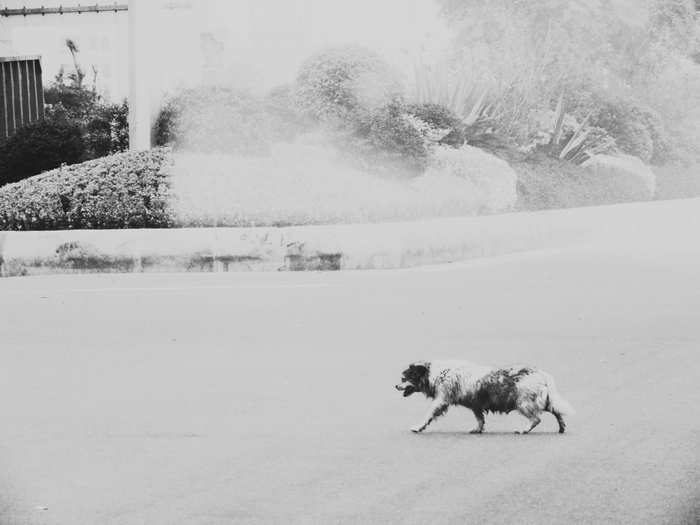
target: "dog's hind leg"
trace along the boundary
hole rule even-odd
[[[566,426],[563,418],[562,415],[556,412],[552,411],[553,415],[556,417],[559,427],[559,433],[564,433],[565,431]]]
[[[483,432],[485,424],[485,421],[483,411],[478,409],[472,408],[472,411],[477,420],[478,426],[470,431],[470,433],[475,434],[479,434]]]
[[[411,428],[410,430],[415,433],[419,433],[423,431],[433,420],[445,414],[449,407],[449,403],[448,405],[443,399],[439,398],[434,400],[428,413],[423,421],[419,424]]]
[[[531,424],[530,428],[524,431],[520,432],[521,431],[516,431],[516,434],[527,434],[531,432],[540,422],[541,421],[540,417],[536,414],[531,413],[529,414],[522,414],[524,415],[530,420]]]

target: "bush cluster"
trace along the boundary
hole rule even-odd
[[[340,134],[341,146],[352,152],[359,163],[366,171],[385,172],[397,172],[421,173],[427,168],[430,151],[430,144],[418,126],[408,118],[405,106],[399,98],[381,107],[358,112],[356,116],[339,129],[345,130]]]
[[[352,118],[357,112],[386,104],[400,89],[387,62],[377,53],[367,48],[351,45],[329,47],[312,56],[301,67],[294,86],[296,101],[301,110],[310,117],[320,121],[346,121]]]
[[[178,149],[195,152],[236,154],[241,155],[269,155],[267,123],[263,102],[248,92],[228,87],[210,86],[200,86],[187,89],[169,98],[165,103],[156,123],[156,141],[159,146],[171,145]]]
[[[160,228],[171,226],[169,180],[167,174],[168,156],[162,149],[142,152],[118,154],[72,166],[67,166],[0,188],[0,230],[116,229],[131,228]]]
[[[606,131],[612,138],[616,139],[616,148],[623,153],[640,158],[644,162],[658,165],[672,161],[676,155],[672,140],[665,128],[662,119],[657,112],[630,99],[618,97],[590,94],[586,97],[579,97],[573,101],[576,105],[574,110],[581,119],[590,112],[589,125]]]
[[[407,113],[413,115],[433,128],[447,131],[438,141],[438,144],[448,146],[455,148],[459,148],[466,142],[466,128],[454,111],[444,106],[433,103],[425,103],[421,104],[409,104],[406,108]]]
[[[128,106],[126,100],[120,104],[104,103],[94,91],[77,84],[67,85],[58,80],[45,89],[45,120],[34,122],[21,127],[10,137],[0,144],[0,186],[30,177],[65,164],[69,165],[128,150]]]

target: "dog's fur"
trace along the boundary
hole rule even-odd
[[[502,368],[491,366],[478,365],[465,361],[419,361],[408,366],[403,372],[401,383],[395,386],[406,397],[416,392],[420,392],[433,401],[429,412],[421,423],[411,428],[411,432],[420,433],[434,420],[445,414],[451,405],[460,405],[472,410],[479,424],[470,433],[483,433],[485,423],[484,414],[490,412],[509,413],[515,410],[530,420],[531,426],[521,433],[527,434],[541,422],[540,415],[545,411],[551,412],[557,419],[560,434],[565,431],[565,424],[562,416],[575,413],[572,406],[557,394],[552,377],[548,374],[533,367],[517,365]]]

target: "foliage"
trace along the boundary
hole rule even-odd
[[[53,169],[65,164],[73,164],[79,162],[83,159],[86,148],[85,141],[81,127],[75,122],[63,120],[58,121],[45,120],[34,122],[21,127],[10,137],[0,144],[0,186],[36,175],[44,171]]]
[[[470,74],[491,86],[489,115],[494,119],[493,130],[519,145],[527,143],[532,135],[532,116],[548,109],[553,93],[563,86],[567,86],[567,98],[572,95],[570,87],[587,84],[589,93],[617,93],[624,98],[636,98],[649,104],[650,99],[642,96],[649,85],[656,84],[677,67],[676,58],[696,56],[700,47],[700,28],[697,6],[689,0],[549,0],[437,0],[443,15],[458,33],[454,69],[466,68]],[[627,132],[611,133],[623,150],[655,163],[666,162],[677,154],[660,127],[628,112],[626,116],[633,117]],[[665,99],[689,109],[695,106],[690,99],[672,99],[666,93]],[[659,146],[659,151],[650,151],[645,133],[656,135],[650,140]],[[661,110],[657,102],[664,103],[664,94],[659,92],[651,108]],[[672,123],[667,113],[661,112],[664,125],[669,131]],[[670,134],[682,141],[693,144],[675,133]],[[591,119],[592,126],[607,128]],[[589,112],[578,115],[580,122]]]
[[[368,171],[397,173],[406,171],[415,174],[422,172],[427,166],[431,145],[430,126],[411,119],[403,102],[398,97],[388,104],[379,107],[357,112],[352,120],[340,128],[342,131],[339,135],[340,148],[350,151],[362,168]]]
[[[311,125],[295,104],[294,99],[293,85],[288,84],[276,87],[269,91],[264,98],[264,106],[266,114],[269,120],[270,139],[291,142],[300,134],[309,129]]]
[[[644,106],[629,98],[595,95],[591,99],[593,106],[590,113],[590,125],[603,129],[616,141],[616,145],[623,153],[638,157],[647,163],[659,164],[667,162],[673,158],[673,149],[670,138],[658,113],[650,108]],[[582,108],[577,108],[580,115]]]
[[[478,214],[491,214],[506,211],[513,208],[517,199],[516,188],[517,175],[506,162],[479,149],[466,145],[459,148],[454,148],[442,146],[437,147],[430,161],[429,169],[425,172],[425,177],[438,176],[449,176],[459,178],[469,182],[469,190],[478,205]]]
[[[355,114],[361,111],[368,111],[386,104],[400,90],[389,64],[378,54],[371,50],[358,46],[346,45],[327,48],[309,58],[301,67],[295,83],[295,96],[298,104],[302,111],[311,118],[321,121],[337,121],[344,122],[353,118]]]
[[[125,99],[121,104],[107,103],[92,89],[84,86],[75,80],[70,84],[64,84],[63,75],[60,71],[55,82],[44,88],[46,117],[50,121],[67,121],[79,125],[84,135],[85,143],[84,159],[92,159],[127,150],[129,137],[128,126],[128,103]]]
[[[456,70],[444,58],[428,65],[419,54],[413,56],[413,96],[419,104],[432,104],[441,106],[449,109],[460,119],[465,126],[471,126],[477,123],[483,124],[489,118],[484,114],[488,111],[487,103],[491,90],[476,78],[472,72],[463,67]]]
[[[262,101],[248,92],[226,87],[210,86],[199,86],[186,89],[167,99],[156,122],[156,141],[159,146],[170,145],[182,150],[215,153],[225,153],[247,155],[265,155],[269,154],[267,123]]]
[[[448,131],[445,135],[436,142],[439,144],[459,148],[465,143],[466,138],[465,131],[465,127],[460,118],[449,108],[438,104],[430,103],[424,103],[420,104],[409,104],[406,108],[406,112],[416,117],[429,125],[435,129]]]
[[[127,151],[129,146],[128,111],[128,103],[126,99],[120,104],[98,104],[94,106],[85,124],[85,136],[87,144],[88,157],[92,159]]]
[[[533,211],[649,201],[651,197],[646,182],[640,177],[628,171],[618,170],[596,170],[590,167],[582,167],[540,153],[540,154],[512,165],[518,176],[517,185],[518,200],[516,206],[516,211]]]
[[[143,152],[118,154],[72,166],[68,166],[0,188],[0,230],[112,229],[131,228],[157,228],[170,226],[171,222],[169,207],[170,198],[167,171],[168,157],[163,150],[152,150]]]

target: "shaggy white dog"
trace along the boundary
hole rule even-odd
[[[531,426],[521,433],[527,434],[541,422],[540,415],[546,411],[551,412],[557,419],[560,434],[565,431],[565,424],[562,416],[575,413],[572,406],[557,394],[552,377],[545,372],[532,367],[517,365],[501,368],[493,366],[478,365],[465,361],[419,361],[408,366],[403,372],[401,383],[395,386],[406,397],[416,392],[420,392],[433,401],[429,412],[421,423],[411,428],[413,432],[420,433],[435,419],[445,414],[451,405],[460,405],[472,410],[479,424],[470,433],[482,433],[485,425],[484,413],[491,412],[508,413],[515,410],[530,420]]]

